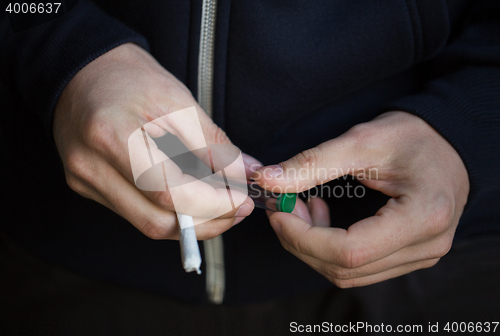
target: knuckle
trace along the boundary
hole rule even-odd
[[[88,188],[77,178],[73,175],[68,173],[66,175],[66,180],[67,184],[70,188],[70,189],[79,194],[83,196],[89,195],[88,194]]]
[[[321,157],[321,151],[318,147],[314,147],[312,148],[311,148],[301,152],[291,159],[292,162],[301,167],[316,167],[320,161]]]
[[[66,171],[66,175],[72,178],[74,177],[79,179],[92,185],[92,183],[95,179],[94,169],[89,160],[87,156],[81,151],[74,151],[65,155],[64,162]]]
[[[445,238],[441,239],[439,239],[435,248],[435,252],[434,256],[439,258],[444,256],[451,250],[453,239],[446,236]]]
[[[215,124],[211,123],[208,127],[208,132],[213,135],[213,138],[214,144],[225,144],[230,142],[228,137],[226,133],[219,127]]]
[[[160,220],[154,217],[149,218],[145,218],[139,224],[140,229],[143,234],[149,238],[155,240],[165,239],[171,236],[174,232],[173,225],[167,225]]]
[[[289,237],[285,236],[285,234],[282,236],[284,236],[291,248],[292,248],[300,254],[307,254],[303,252],[305,251],[301,245],[300,239],[296,238],[298,237],[293,237],[292,239]]]
[[[87,123],[86,130],[83,135],[83,142],[87,145],[91,147],[96,149],[101,152],[105,152],[112,147],[112,139],[110,129],[107,123],[102,120],[98,120],[98,116],[93,118],[89,118],[89,120]]]
[[[421,269],[429,268],[435,266],[440,260],[440,258],[434,258],[436,259],[425,260],[427,261],[423,262]]]
[[[171,194],[168,190],[166,191],[158,192],[157,196],[156,198],[159,206],[165,209],[169,209],[169,210],[174,208],[174,202]]]
[[[436,222],[446,224],[446,228],[453,217],[453,204],[448,200],[436,210],[433,216],[434,217]]]
[[[366,143],[368,142],[371,137],[374,130],[373,129],[374,126],[367,123],[361,123],[352,127],[348,132],[351,141],[353,142],[354,146],[362,146]]]
[[[441,201],[437,208],[432,212],[427,223],[427,232],[426,232],[428,236],[433,236],[441,233],[448,229],[453,219],[453,206],[452,202],[448,200]]]
[[[69,188],[81,196],[88,199],[97,200],[92,190],[87,184],[83,182],[79,179],[69,174],[66,174],[66,181]]]
[[[165,86],[167,92],[171,92],[170,99],[174,100],[169,111],[173,112],[177,110],[180,106],[191,105],[191,106],[195,104],[195,100],[190,90],[181,82],[172,76],[167,78],[162,74],[161,76]]]
[[[80,152],[74,151],[75,152],[68,153],[63,159],[67,173],[78,177],[80,172],[86,164],[85,162],[85,158],[83,156]]]
[[[295,255],[302,254],[303,254],[298,246],[298,244],[296,240],[292,240],[284,234],[279,238],[279,239],[284,249],[288,252]]]
[[[364,264],[364,260],[365,258],[363,249],[357,248],[353,248],[345,247],[347,248],[342,248],[339,254],[338,260],[339,266],[347,269],[351,269],[356,268]]]
[[[327,274],[332,278],[339,280],[344,280],[351,279],[353,276],[353,270],[348,268],[339,267],[334,265],[330,265],[332,266],[328,266],[326,270]]]
[[[310,255],[309,250],[307,246],[307,242],[302,239],[302,236],[293,236],[290,240],[290,238],[287,239],[291,242],[290,243],[292,246],[299,254]],[[284,237],[286,237],[286,233],[285,232]]]

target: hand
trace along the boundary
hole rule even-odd
[[[375,215],[353,224],[346,230],[329,226],[326,203],[317,197],[310,206],[310,215],[302,213],[301,218],[292,214],[275,213],[270,216],[270,221],[284,248],[308,264],[338,286],[343,288],[368,285],[434,265],[449,251],[459,219],[467,200],[469,189],[469,182],[466,169],[460,157],[453,147],[422,119],[404,112],[388,112],[370,122],[357,125],[341,136],[299,154],[280,165],[264,167],[254,173],[254,178],[264,189],[301,192],[339,177],[347,173],[355,176],[362,184],[392,197]]]
[[[214,124],[196,102],[187,88],[171,74],[158,64],[150,54],[134,44],[125,44],[108,52],[87,65],[72,79],[64,90],[55,109],[53,131],[56,144],[64,166],[67,183],[74,190],[81,195],[101,203],[126,219],[147,236],[156,239],[178,239],[179,230],[170,191],[141,191],[135,186],[129,158],[128,139],[133,132],[147,123],[175,111],[194,106],[196,110],[206,142],[210,144],[223,144],[234,147],[223,131]],[[181,196],[189,201],[176,204],[184,214],[208,218],[219,210],[223,201],[227,201],[227,189],[217,189],[197,180],[199,190],[192,190]],[[252,200],[244,194],[232,193],[236,209],[208,222],[196,226],[198,239],[209,239],[223,232],[252,212],[254,205]],[[147,131],[160,136],[167,132],[174,133],[189,149],[191,145],[190,127],[182,121]],[[181,180],[191,178],[175,167],[171,167]],[[245,157],[252,163],[253,158]]]

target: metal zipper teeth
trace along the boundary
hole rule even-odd
[[[200,39],[200,46],[198,62],[198,102],[208,115],[212,118],[213,75],[214,48],[215,32],[216,10],[217,4],[217,0],[204,0],[203,2]]]
[[[215,27],[216,18],[217,0],[204,0],[202,10],[200,41],[198,64],[198,102],[207,114],[212,117],[213,78]],[[216,304],[221,304],[224,298],[225,284],[224,252],[222,236],[218,236],[203,243],[205,255],[206,271],[206,289],[209,301]]]

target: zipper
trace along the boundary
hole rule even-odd
[[[212,107],[213,85],[214,51],[215,27],[217,0],[203,0],[201,23],[200,44],[199,48],[198,67],[198,102],[208,115],[212,118]]]
[[[216,18],[217,0],[203,0],[200,40],[198,63],[198,90],[197,99],[199,104],[210,117],[212,117],[213,81],[215,26]],[[206,290],[209,301],[215,304],[221,304],[224,298],[225,282],[224,251],[222,234],[212,239],[203,242],[206,267]]]

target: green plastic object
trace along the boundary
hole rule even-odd
[[[296,193],[284,193],[279,196],[277,200],[276,207],[277,211],[282,212],[291,213],[295,207],[297,195]]]

